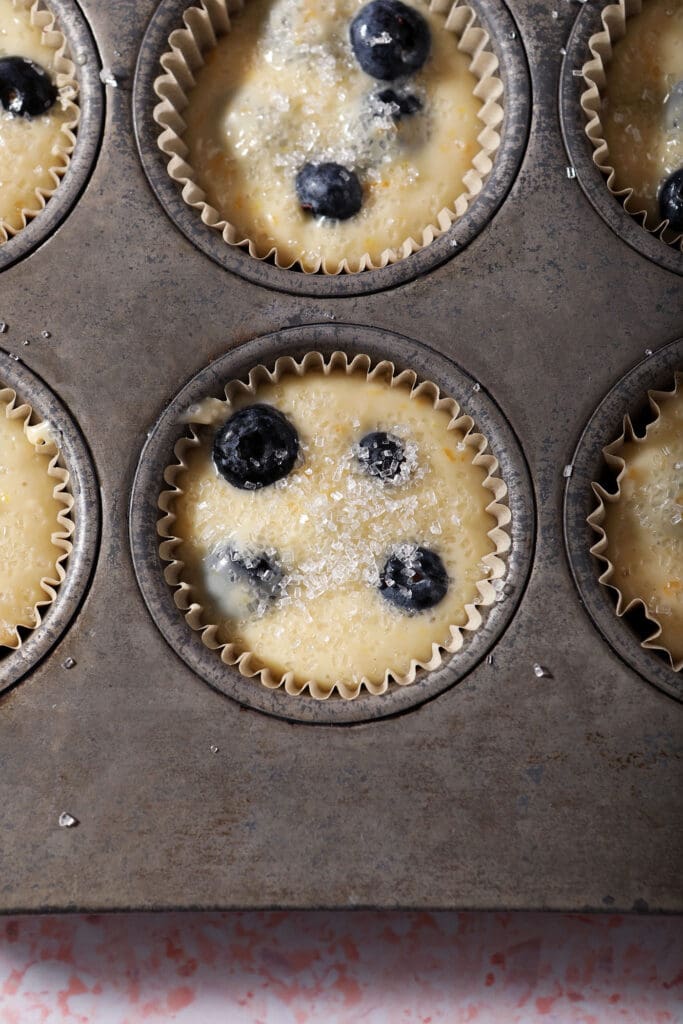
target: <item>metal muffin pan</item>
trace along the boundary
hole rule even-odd
[[[60,401],[39,377],[6,352],[0,350],[0,388],[6,386],[15,391],[21,401],[25,401],[32,407],[35,416],[49,422],[58,441],[64,465],[70,473],[69,489],[75,500],[72,516],[77,526],[72,539],[73,548],[67,563],[68,571],[53,603],[44,610],[42,623],[37,629],[24,632],[22,646],[16,651],[0,651],[0,692],[9,688],[30,672],[57,642],[77,611],[88,587],[96,556],[99,532],[99,494],[94,469],[86,446],[78,428]]]
[[[198,373],[165,409],[144,447],[133,488],[130,509],[130,537],[137,578],[151,615],[172,647],[186,663],[212,686],[247,706],[292,720],[315,723],[349,723],[385,717],[419,705],[456,683],[487,653],[511,621],[522,594],[530,568],[535,530],[533,493],[526,464],[514,434],[488,395],[470,378],[449,361],[413,341],[393,333],[360,326],[330,323],[289,329],[252,341],[222,356]],[[370,356],[374,363],[390,358],[399,370],[410,368],[424,379],[434,380],[444,394],[455,398],[489,442],[489,449],[500,461],[499,473],[509,487],[508,502],[513,516],[510,528],[512,543],[502,600],[483,612],[486,623],[466,638],[463,649],[433,672],[422,672],[414,684],[403,687],[395,685],[380,699],[366,693],[349,702],[335,694],[323,702],[306,695],[295,699],[281,689],[269,690],[255,680],[246,680],[237,669],[224,665],[217,653],[204,646],[198,633],[192,633],[175,604],[172,590],[164,579],[156,525],[161,515],[157,505],[165,468],[172,464],[175,442],[186,433],[181,418],[187,407],[207,396],[224,397],[223,385],[234,379],[245,379],[255,365],[272,366],[279,355],[290,355],[298,359],[312,349],[328,355],[339,349],[351,357],[361,352]]]
[[[73,0],[51,0],[50,7],[58,19],[59,26],[67,40],[69,56],[74,63],[79,89],[78,103],[81,111],[76,144],[68,167],[58,190],[38,216],[33,218],[24,229],[0,246],[0,271],[28,254],[52,235],[77,201],[89,177],[99,149],[103,123],[103,91],[100,75],[101,64],[93,38],[82,12]]]
[[[67,582],[85,592],[71,623],[25,677],[0,698],[0,802],[4,835],[0,908],[4,911],[194,907],[350,907],[533,908],[681,911],[683,904],[678,796],[683,751],[680,706],[605,641],[582,605],[564,548],[565,465],[576,464],[568,487],[580,489],[582,433],[611,388],[652,349],[654,361],[681,332],[683,301],[678,274],[636,251],[598,216],[568,169],[557,111],[563,50],[588,5],[509,0],[516,41],[528,58],[533,112],[521,165],[494,217],[452,258],[429,266],[415,255],[408,280],[363,274],[373,292],[297,295],[292,286],[228,271],[165,215],[149,186],[136,148],[133,118],[144,116],[133,75],[157,6],[153,0],[123,5],[84,0],[83,14],[109,70],[102,145],[91,176],[70,214],[42,246],[0,274],[0,317],[10,328],[0,339],[15,372],[36,374],[56,393],[87,441],[98,484],[77,516],[77,530],[100,531],[95,573],[72,561]],[[159,587],[155,505],[177,397],[199,386],[218,391],[228,376],[289,346],[309,349],[314,336],[321,347],[348,346],[391,357],[444,385],[476,418],[505,467],[522,537],[513,554],[513,592],[459,680],[456,659],[440,673],[423,704],[359,713],[363,720],[309,724],[278,704],[267,715],[206,685],[205,665],[179,612],[170,646],[144,603],[135,571],[163,631],[171,630],[169,594]],[[63,810],[79,819],[75,829],[57,826]],[[579,514],[566,543],[586,531]]]
[[[135,131],[140,154],[149,182],[161,204],[179,229],[201,250],[225,268],[265,287],[311,296],[347,296],[364,294],[396,286],[430,270],[462,250],[488,223],[504,200],[518,171],[526,145],[531,105],[530,87],[525,52],[514,21],[502,0],[471,0],[469,5],[476,12],[478,21],[489,33],[492,49],[499,61],[498,73],[504,84],[504,119],[500,130],[501,142],[492,171],[481,192],[449,230],[431,244],[413,255],[385,268],[354,274],[324,275],[277,268],[272,262],[255,259],[244,249],[227,245],[218,231],[207,229],[196,212],[185,203],[177,185],[167,174],[167,160],[156,143],[161,130],[149,113],[160,101],[154,90],[154,81],[162,72],[160,58],[167,50],[170,33],[183,25],[183,12],[191,5],[185,0],[161,0],[147,28],[137,63],[134,90]]]

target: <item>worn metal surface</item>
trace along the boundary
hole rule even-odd
[[[135,57],[154,5],[148,0],[84,3],[102,57],[120,81],[108,94],[103,148],[84,195],[49,243],[0,275],[0,315],[11,327],[0,343],[33,367],[65,403],[88,440],[103,492],[102,538],[96,573],[78,615],[50,656],[0,700],[0,802],[3,832],[0,906],[5,910],[150,907],[395,906],[681,910],[681,706],[633,671],[601,638],[580,603],[564,552],[562,522],[563,476],[584,426],[606,393],[631,366],[681,333],[683,302],[678,275],[646,259],[611,231],[567,173],[557,105],[561,57],[578,5],[515,0],[510,5],[529,58],[534,96],[531,134],[519,176],[494,220],[454,259],[402,286],[364,296],[298,298],[233,276],[194,247],[164,214],[145,181],[132,134],[131,93]],[[171,650],[149,615],[134,579],[125,515],[136,466],[147,433],[186,380],[234,347],[269,331],[332,319],[340,323],[368,324],[414,337],[457,363],[492,396],[520,440],[534,481],[539,528],[532,571],[517,614],[492,653],[460,683],[413,711],[376,722],[320,728],[251,711],[210,688]],[[57,828],[61,810],[77,816],[78,828]],[[533,663],[546,666],[553,676],[536,678]]]

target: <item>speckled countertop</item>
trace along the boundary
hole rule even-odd
[[[368,912],[254,912],[10,918],[0,923],[0,1021],[4,1024],[91,1024],[136,1024],[140,1022],[177,1021],[181,1024],[356,1024],[465,1024],[534,1024],[674,1024],[683,1020],[683,918],[606,915]]]

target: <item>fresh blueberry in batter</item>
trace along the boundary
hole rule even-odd
[[[388,558],[380,574],[379,590],[383,597],[389,602],[402,610],[409,612],[419,612],[432,607],[439,603],[447,593],[449,582],[445,566],[439,555],[427,548],[407,545],[402,545]]]
[[[206,559],[204,581],[207,594],[221,614],[238,619],[262,615],[273,602],[284,596],[285,590],[283,571],[273,553],[246,551],[230,545],[216,548]]]
[[[660,217],[669,221],[669,227],[674,231],[683,232],[683,167],[670,175],[662,184],[659,195],[659,201]]]
[[[350,218],[360,210],[362,202],[362,190],[358,177],[354,172],[339,164],[331,162],[317,163],[306,163],[296,176],[296,191],[299,202],[303,209],[308,210],[315,216],[324,216],[332,219],[343,220]]]
[[[216,433],[213,446],[213,459],[217,470],[229,483],[238,488],[255,490],[272,484],[288,475],[295,464],[299,451],[299,441],[296,429],[276,408],[266,404],[258,403],[237,411]]]
[[[389,113],[393,120],[397,122],[401,121],[404,117],[413,115],[422,109],[422,102],[417,96],[411,93],[398,93],[392,88],[386,88],[377,93],[376,97],[378,112]]]
[[[423,16],[417,11],[398,0],[373,0],[360,10],[351,22],[350,37],[354,54],[362,69],[370,76],[385,81],[390,81],[413,74],[423,66],[429,55],[431,43],[429,26]]]
[[[391,480],[400,475],[401,468],[405,461],[405,451],[401,439],[382,431],[367,433],[358,444],[357,456],[359,461],[369,474],[383,480]]]
[[[235,581],[246,582],[255,590],[259,597],[271,600],[281,596],[283,585],[283,573],[281,568],[272,558],[265,554],[253,554],[230,549],[225,564],[225,572]]]
[[[28,59],[10,56],[0,58],[0,102],[5,109],[18,116],[34,117],[46,113],[56,101],[57,91],[48,73],[38,64]]]

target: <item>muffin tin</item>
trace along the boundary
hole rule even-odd
[[[589,554],[590,479],[617,420],[683,362],[681,255],[644,233],[598,184],[580,119],[577,37],[603,0],[473,4],[492,21],[508,97],[502,174],[452,229],[455,245],[423,251],[387,270],[331,279],[283,271],[230,250],[175,203],[153,148],[147,99],[165,21],[181,4],[75,5],[62,0],[53,7],[91,30],[108,80],[102,141],[91,178],[56,233],[46,225],[51,206],[0,253],[38,225],[50,235],[28,259],[20,246],[0,279],[0,378],[25,396],[63,432],[65,456],[77,482],[77,548],[58,599],[23,651],[36,646],[31,662],[0,661],[3,768],[0,784],[4,834],[0,906],[4,911],[176,907],[403,907],[682,910],[677,810],[682,750],[679,680],[658,656],[641,651],[627,623],[610,616]],[[506,595],[452,663],[398,693],[346,703],[257,692],[201,649],[164,588],[157,548],[155,504],[179,425],[175,412],[190,395],[219,392],[224,381],[282,353],[316,348],[366,352],[411,367],[450,391],[486,434],[509,486],[515,533]],[[62,811],[77,818],[77,827],[59,828]]]

